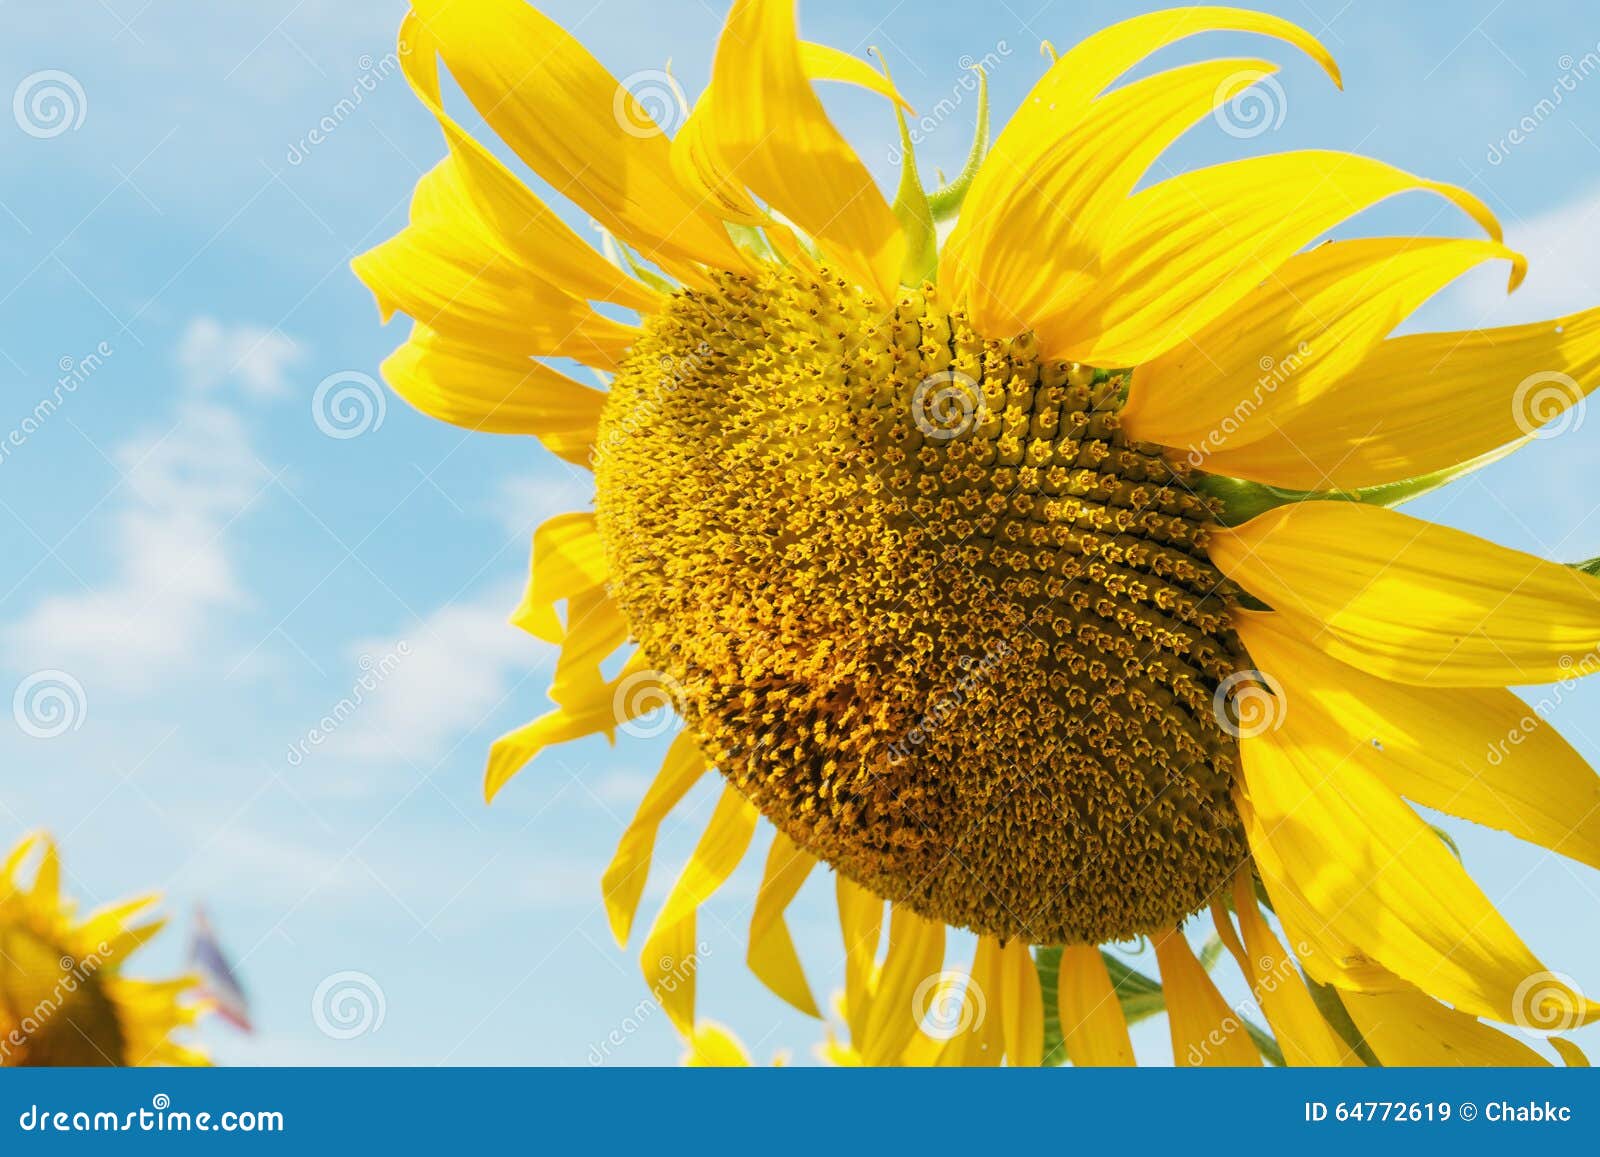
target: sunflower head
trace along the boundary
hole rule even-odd
[[[140,919],[156,898],[146,897],[110,906],[78,920],[69,901],[60,896],[60,865],[55,843],[43,835],[25,837],[0,868],[0,1066],[121,1066],[202,1064],[204,1056],[172,1039],[175,1032],[194,1023],[200,1007],[191,998],[196,982],[188,977],[159,982],[131,979],[122,973],[126,957],[162,929],[164,921]],[[36,855],[38,864],[30,881],[26,879],[25,866]]]
[[[662,822],[711,767],[727,780],[721,800],[648,936],[640,959],[667,1014],[693,1040],[697,909],[738,867],[763,816],[776,828],[751,920],[749,965],[784,1000],[819,1015],[782,914],[817,863],[833,869],[845,946],[844,1055],[870,1062],[1039,1063],[1046,987],[1029,946],[1048,945],[1062,1050],[1076,1063],[1127,1063],[1133,1054],[1117,995],[1128,979],[1095,946],[1148,935],[1178,1058],[1204,1064],[1260,1061],[1182,929],[1206,917],[1256,992],[1289,1063],[1524,1061],[1536,1055],[1478,1019],[1583,1025],[1600,1009],[1540,964],[1412,805],[1443,810],[1600,865],[1600,781],[1551,730],[1508,745],[1527,710],[1506,688],[1600,669],[1600,582],[1385,508],[1492,460],[1531,434],[1526,394],[1551,418],[1600,381],[1600,310],[1507,330],[1393,335],[1419,305],[1477,264],[1506,260],[1514,290],[1526,268],[1476,195],[1368,158],[1318,149],[1257,156],[1152,179],[1166,148],[1276,70],[1258,58],[1209,59],[1123,79],[1149,56],[1200,32],[1249,33],[1295,46],[1340,82],[1328,50],[1300,27],[1264,13],[1215,6],[1143,14],[1096,33],[1053,61],[991,147],[982,74],[972,84],[980,129],[959,178],[928,192],[894,83],[858,57],[799,40],[794,0],[736,0],[692,112],[673,83],[639,93],[523,0],[417,0],[401,31],[405,74],[444,130],[448,154],[418,185],[407,228],[355,262],[382,308],[416,322],[384,376],[421,410],[472,429],[532,434],[568,462],[594,469],[595,508],[554,517],[535,533],[531,582],[513,621],[560,648],[548,712],[494,744],[485,784],[490,797],[546,746],[627,726],[665,703],[686,721],[601,882],[615,936],[627,940]],[[887,99],[899,120],[901,173],[892,201],[822,107],[817,82],[849,83]],[[599,224],[604,255],[585,243],[444,109],[438,60],[517,157]],[[1487,237],[1327,237],[1368,207],[1409,192],[1443,198]],[[970,968],[956,979],[943,966],[947,926],[980,933]],[[602,391],[557,371],[545,358],[575,359],[602,373]],[[615,677],[601,665],[630,640],[635,650]],[[956,1027],[930,1036],[930,1006]]]
[[[1100,943],[1156,931],[1200,906],[1238,867],[1245,845],[1230,796],[1237,745],[1213,712],[1213,696],[1238,659],[1222,580],[1203,549],[1213,510],[1158,446],[1129,440],[1120,421],[1126,379],[1041,355],[1031,336],[986,340],[930,286],[901,292],[891,308],[825,270],[720,276],[709,290],[684,290],[651,319],[611,386],[599,427],[596,512],[616,599],[643,651],[661,671],[709,757],[789,838],[863,883],[949,923],[1037,943]]]

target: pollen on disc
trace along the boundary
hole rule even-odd
[[[596,449],[597,513],[617,600],[647,660],[666,675],[707,756],[786,835],[848,877],[935,920],[1029,943],[1103,943],[1165,928],[1204,905],[1247,856],[1230,792],[1238,745],[1216,716],[1212,700],[1240,654],[1223,599],[1229,589],[1202,549],[1212,509],[1186,486],[1186,468],[1120,432],[1121,379],[1040,356],[1030,336],[988,341],[925,286],[887,307],[839,278],[774,271],[754,278],[717,274],[711,290],[679,290],[647,328],[609,391]]]

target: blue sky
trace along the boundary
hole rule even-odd
[[[18,430],[43,398],[59,404],[0,459],[0,692],[54,680],[72,699],[69,729],[46,739],[0,715],[0,840],[43,825],[61,837],[71,887],[87,904],[159,887],[179,928],[143,954],[152,974],[180,964],[192,905],[205,902],[253,997],[259,1033],[246,1039],[215,1023],[202,1036],[224,1063],[582,1063],[647,997],[634,957],[612,945],[599,902],[598,877],[666,742],[578,743],[547,754],[486,809],[479,787],[491,738],[545,709],[551,650],[508,626],[535,524],[588,501],[587,478],[527,441],[461,433],[364,389],[403,329],[384,330],[347,260],[401,226],[413,181],[443,153],[437,128],[387,61],[404,5],[385,0],[263,0],[219,6],[192,0],[3,0],[0,94],[19,94],[0,131],[0,433]],[[1534,266],[1527,286],[1507,302],[1498,272],[1460,282],[1411,324],[1466,329],[1600,305],[1600,74],[1600,16],[1591,4],[1291,2],[1269,6],[1322,36],[1344,66],[1345,93],[1284,45],[1216,35],[1163,52],[1161,64],[1244,50],[1284,61],[1267,131],[1242,140],[1205,121],[1164,158],[1154,175],[1257,152],[1316,145],[1355,150],[1473,189],[1496,210]],[[1041,72],[1040,39],[1063,45],[1147,5],[1120,3],[813,3],[801,5],[804,35],[856,52],[882,47],[911,103],[927,111],[958,95],[965,62],[991,55],[996,114],[1011,110]],[[1413,511],[1563,561],[1600,554],[1600,522],[1586,469],[1600,458],[1600,418],[1416,504]],[[1548,962],[1600,995],[1600,875],[1509,839],[1452,825],[1470,868]],[[560,0],[544,5],[620,76],[671,64],[693,97],[706,77],[724,3]],[[784,1048],[803,1061],[820,1034],[744,974],[742,939],[761,859],[757,852],[703,916],[702,1010],[735,1026],[762,1057]],[[790,916],[819,995],[839,987],[842,969],[828,879],[818,872]],[[312,1003],[329,976],[363,973],[383,1021],[348,1039],[320,1028]],[[893,124],[869,96],[830,92],[829,104],[885,183],[892,185]],[[1370,211],[1341,232],[1471,231],[1454,212],[1418,195]],[[689,799],[665,827],[644,916],[662,894],[715,802],[709,787]],[[1600,686],[1567,694],[1552,718],[1588,756],[1600,759]],[[671,1063],[680,1051],[662,1016],[645,1014],[608,1062]],[[956,168],[970,138],[969,100],[922,141],[924,167]],[[359,709],[314,747],[307,736],[370,671]],[[66,93],[70,125],[57,125],[25,99],[49,84]],[[1148,1023],[1134,1037],[1142,1060],[1169,1057],[1163,1023]],[[328,392],[349,385],[355,436],[329,418]]]

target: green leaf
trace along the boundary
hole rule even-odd
[[[1336,992],[1331,986],[1323,985],[1306,975],[1305,980],[1313,1000],[1324,1019],[1347,1046],[1351,1048],[1364,1063],[1371,1067],[1382,1067],[1380,1062],[1365,1041]]]
[[[980,65],[976,70],[979,76],[978,108],[974,138],[965,164],[954,180],[938,189],[927,197],[934,222],[942,222],[955,218],[959,213],[967,193],[981,166],[988,149],[990,131],[987,77]]]

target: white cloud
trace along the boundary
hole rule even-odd
[[[226,540],[231,522],[247,510],[268,480],[237,414],[211,403],[189,402],[180,407],[177,424],[163,435],[134,437],[113,452],[124,477],[104,537],[114,554],[113,574],[97,588],[47,597],[5,632],[6,651],[18,667],[53,666],[131,691],[151,687],[159,677],[202,658],[214,616],[245,601]]]
[[[560,475],[547,473],[509,476],[501,480],[493,504],[493,512],[509,536],[530,537],[539,524],[556,515],[572,511],[592,509],[594,492],[593,477],[570,467],[568,472]]]
[[[236,382],[249,397],[260,399],[280,398],[290,392],[289,374],[304,358],[304,352],[295,341],[278,331],[247,324],[224,324],[209,316],[193,318],[180,339],[176,357],[188,387],[197,391],[209,391],[231,381]]]
[[[1536,217],[1508,224],[1506,244],[1528,256],[1530,269],[1526,283],[1513,294],[1506,296],[1503,263],[1461,281],[1453,302],[1463,307],[1465,325],[1487,327],[1540,321],[1600,305],[1600,189],[1585,196]]]
[[[445,755],[458,740],[485,722],[510,695],[519,704],[538,704],[554,660],[555,648],[533,638],[506,621],[521,595],[517,586],[502,583],[473,600],[441,607],[404,634],[358,641],[350,648],[352,692],[365,672],[372,687],[361,690],[359,705],[330,737],[323,750],[369,760],[431,761]],[[390,668],[379,679],[375,673],[383,666]],[[535,706],[528,710],[530,717],[544,708]]]

